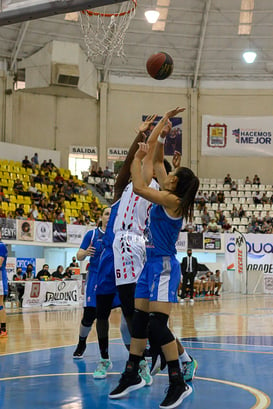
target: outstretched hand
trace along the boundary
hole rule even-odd
[[[174,168],[176,169],[176,168],[180,167],[181,159],[181,153],[177,151],[175,151],[172,159],[172,163]]]
[[[163,137],[170,133],[170,132],[172,128],[172,124],[170,120],[168,119],[166,122],[166,123],[161,133],[161,137],[162,135]]]
[[[157,116],[157,114],[152,114],[154,115],[149,115],[146,119],[139,127],[139,132],[144,132],[148,130],[153,123]]]
[[[146,156],[149,150],[149,144],[147,144],[142,142],[138,144],[139,146],[139,147],[136,153],[135,154],[135,158],[137,158],[141,160]]]
[[[186,108],[175,107],[177,108],[170,110],[172,111],[169,111],[164,114],[164,118],[167,119],[171,118],[175,116],[179,113],[184,112]]]

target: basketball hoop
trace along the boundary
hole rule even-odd
[[[107,57],[111,58],[114,54],[119,57],[124,57],[124,43],[126,30],[128,29],[131,19],[134,17],[137,4],[137,0],[129,0],[118,5],[114,4],[104,7],[96,8],[96,11],[86,10],[81,11],[80,16],[80,22],[87,51],[88,58],[92,60],[96,59],[98,57]]]

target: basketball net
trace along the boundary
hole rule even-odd
[[[134,17],[137,4],[137,0],[129,0],[119,4],[114,4],[104,7],[96,8],[96,11],[88,10],[84,10],[80,12],[80,22],[84,40],[86,46],[88,59],[93,60],[97,59],[97,57],[105,57],[110,59],[115,55],[119,57],[124,57],[124,43],[126,31],[128,29],[131,19]]]

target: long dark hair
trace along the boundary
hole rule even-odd
[[[176,196],[180,199],[180,204],[176,210],[176,211],[180,213],[182,217],[186,219],[191,221],[193,216],[194,200],[199,187],[199,180],[197,176],[193,173],[191,169],[184,167],[180,167],[175,171],[175,175],[178,179],[177,185],[175,190],[170,192]]]

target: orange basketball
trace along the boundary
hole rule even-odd
[[[146,67],[147,71],[151,77],[157,80],[163,80],[169,77],[172,73],[174,65],[173,66],[173,61],[172,57],[168,54],[164,52],[160,52],[158,53],[150,56],[146,63]]]

